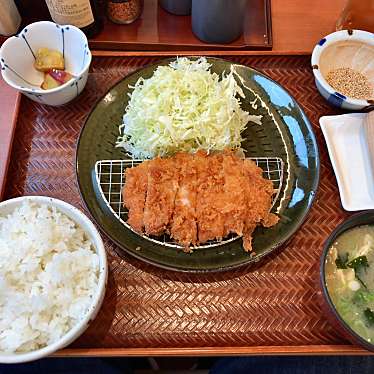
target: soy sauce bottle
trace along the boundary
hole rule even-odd
[[[71,24],[81,29],[89,39],[95,36],[102,30],[103,25],[103,21],[100,15],[101,4],[101,0],[46,0],[46,3],[53,21],[59,24]]]

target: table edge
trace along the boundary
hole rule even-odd
[[[153,356],[240,356],[254,356],[258,355],[265,356],[269,356],[273,355],[280,356],[312,356],[321,355],[325,356],[344,355],[352,355],[357,356],[370,355],[374,355],[374,352],[370,352],[360,347],[349,345],[307,345],[303,346],[266,346],[244,347],[205,347],[183,348],[94,348],[80,349],[69,348],[58,351],[51,356],[56,357],[130,357]]]
[[[15,133],[15,129],[17,124],[20,106],[21,98],[21,94],[19,91],[14,97],[14,101],[10,101],[10,105],[6,106],[13,108],[13,112],[8,114],[10,114],[9,118],[11,118],[10,130],[7,144],[5,146],[5,150],[4,152],[6,156],[4,160],[1,160],[2,166],[1,164],[0,183],[0,200],[1,202],[5,191],[5,187],[6,181],[10,160],[13,142]],[[6,126],[8,124],[3,124]],[[1,95],[1,89],[0,92]]]
[[[293,50],[285,51],[259,50],[254,51],[254,50],[249,51],[239,50],[186,50],[154,51],[125,51],[115,50],[117,51],[109,50],[91,50],[92,55],[98,57],[136,57],[167,56],[192,56],[196,55],[201,56],[270,56],[290,56],[311,55],[311,51],[291,51]]]

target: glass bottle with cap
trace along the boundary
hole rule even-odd
[[[103,22],[99,11],[100,7],[99,0],[45,0],[53,21],[59,24],[71,24],[81,29],[89,39],[95,36],[102,30]]]

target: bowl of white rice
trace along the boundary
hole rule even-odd
[[[68,345],[83,333],[100,309],[104,297],[107,278],[107,262],[105,249],[99,233],[94,225],[82,212],[66,202],[52,198],[40,196],[26,196],[0,202],[0,363],[17,363],[35,360],[47,356]]]

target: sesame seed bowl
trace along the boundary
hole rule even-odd
[[[311,63],[317,88],[323,97],[331,104],[340,108],[351,110],[361,110],[369,106],[374,104],[374,34],[369,32],[358,30],[341,30],[328,35],[321,39],[315,47],[312,54]]]

